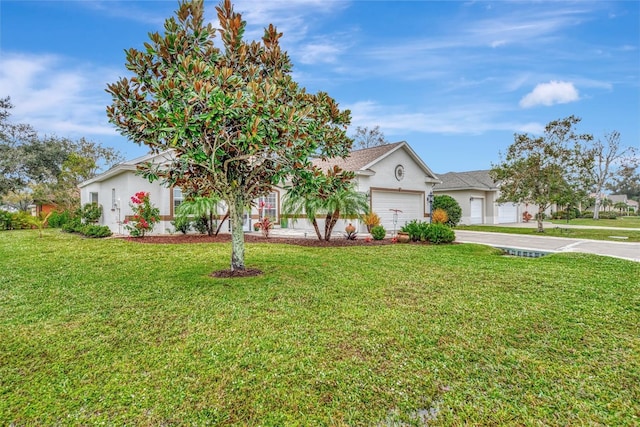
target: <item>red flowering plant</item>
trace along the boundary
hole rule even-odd
[[[139,191],[131,199],[130,207],[133,209],[133,216],[124,221],[125,227],[129,232],[132,237],[144,237],[145,234],[152,231],[155,225],[160,219],[159,209],[153,206],[150,201],[150,197],[148,192]]]

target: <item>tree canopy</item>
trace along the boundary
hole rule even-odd
[[[613,183],[616,176],[627,168],[634,169],[638,166],[637,150],[632,147],[624,147],[621,143],[621,136],[619,132],[615,131],[605,134],[604,139],[598,139],[593,144],[594,166],[591,177],[594,183],[593,191],[595,195],[595,203],[593,215],[593,219],[599,219],[599,212],[601,204],[601,195],[606,186]]]
[[[352,137],[354,141],[353,145],[354,149],[361,149],[384,145],[389,143],[384,134],[380,129],[380,127],[376,125],[376,126],[370,129],[367,127],[356,127],[355,133]]]
[[[350,122],[350,112],[340,110],[336,102],[326,93],[310,94],[291,78],[292,65],[289,56],[281,48],[279,42],[282,35],[272,24],[266,27],[261,41],[248,42],[243,39],[246,25],[240,14],[235,12],[230,1],[226,0],[216,7],[219,23],[220,48],[214,44],[216,29],[205,21],[203,0],[181,2],[175,16],[166,20],[163,35],[152,32],[144,50],[130,49],[126,51],[126,68],[134,75],[108,85],[107,92],[112,95],[113,103],[106,109],[110,121],[117,126],[122,134],[138,144],[145,144],[155,153],[172,149],[175,160],[168,164],[143,166],[144,172],[150,180],[159,179],[169,185],[179,185],[187,193],[218,197],[229,206],[232,229],[231,270],[245,270],[244,256],[243,211],[258,197],[268,194],[272,185],[284,182],[291,177],[313,169],[309,160],[309,156],[328,157],[347,156],[352,143],[345,132]],[[303,175],[312,180],[314,173]]]
[[[489,175],[499,184],[501,195],[497,202],[516,202],[534,204],[538,206],[538,231],[542,232],[544,212],[554,203],[565,204],[583,199],[592,183],[591,174],[593,163],[593,151],[586,146],[594,138],[588,134],[577,134],[573,128],[580,122],[580,118],[570,116],[563,119],[553,121],[546,125],[543,136],[532,136],[528,134],[515,134],[514,143],[509,146],[506,154],[497,165],[493,165]]]
[[[40,136],[34,128],[27,124],[17,124],[9,121],[10,111],[13,106],[8,97],[0,99],[0,184],[0,196],[14,204],[23,208],[34,200],[55,204],[66,209],[74,209],[80,206],[79,191],[77,187],[79,183],[94,176],[104,167],[109,167],[122,160],[122,156],[115,149],[102,146],[101,144],[81,138],[77,140],[54,136]]]

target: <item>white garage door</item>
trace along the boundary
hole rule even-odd
[[[503,224],[508,223],[514,223],[518,222],[518,212],[517,205],[512,203],[505,203],[507,204],[502,204],[498,206],[498,219],[499,223]]]
[[[483,200],[478,198],[474,198],[474,199],[470,201],[470,224],[483,224],[483,216],[482,212],[483,206]]]
[[[406,223],[414,219],[421,221],[425,221],[424,212],[424,193],[413,193],[386,191],[374,190],[372,193],[372,210],[381,217],[381,223],[388,232],[392,233],[394,229],[394,221],[393,223],[394,210],[400,210],[397,214],[397,222],[395,228],[396,232]]]

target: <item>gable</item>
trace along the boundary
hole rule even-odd
[[[385,170],[396,165],[390,165],[389,159],[397,158],[390,163],[398,162],[398,156],[407,157],[412,169],[417,169],[425,178],[425,182],[439,182],[438,178],[424,162],[405,141],[389,144],[358,150],[352,151],[346,159],[336,158],[324,160],[320,159],[316,159],[311,163],[323,170],[328,170],[336,166],[344,170],[354,172],[356,176],[360,175],[369,176],[374,175],[381,170]],[[407,160],[402,160],[402,162],[407,162]]]

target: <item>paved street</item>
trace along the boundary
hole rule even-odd
[[[594,240],[540,236],[532,236],[501,233],[455,230],[457,242],[485,244],[496,247],[532,250],[546,252],[581,252],[615,257],[640,262],[640,243],[614,242]]]
[[[640,243],[616,242],[569,238],[563,238],[543,236],[535,236],[488,232],[467,231],[455,229],[457,242],[483,244],[496,247],[555,253],[556,252],[578,252],[610,256],[640,262]],[[313,230],[288,229],[278,229],[271,230],[273,235],[315,238]],[[513,224],[519,227],[531,227],[536,225],[527,224]],[[334,232],[336,238],[342,237],[343,233]],[[612,235],[615,235],[615,230],[620,229],[611,227]],[[551,223],[546,226],[553,226]]]

